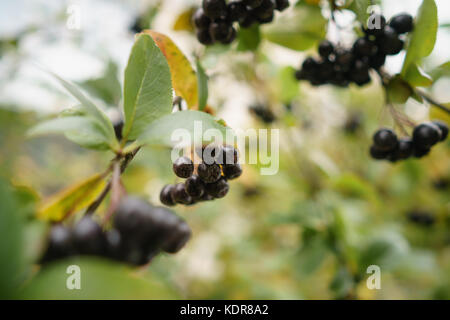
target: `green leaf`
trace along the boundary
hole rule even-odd
[[[414,68],[414,64],[420,65],[421,59],[430,55],[435,45],[438,27],[438,21],[437,8],[434,0],[423,0],[421,7],[419,9],[416,20],[414,30],[411,37],[402,69],[401,75],[406,78],[410,68]]]
[[[100,174],[97,174],[88,178],[59,192],[40,204],[37,210],[37,217],[44,220],[56,221],[60,221],[72,214],[88,206],[100,193],[105,186],[104,176]]]
[[[186,130],[186,133],[189,133],[193,143],[196,139],[194,135],[197,137],[203,134],[207,129],[217,129],[221,133],[224,140],[225,140],[227,132],[232,137],[234,137],[232,130],[222,125],[212,116],[206,113],[198,111],[189,110],[174,113],[163,117],[151,124],[141,136],[137,139],[136,144],[141,145],[168,146],[174,146],[178,141],[172,141],[172,134],[177,130]],[[197,121],[197,126],[201,125],[202,129],[201,131],[194,130]],[[202,142],[212,142],[207,139],[203,139]]]
[[[176,299],[180,297],[169,287],[156,277],[151,277],[147,276],[144,278],[133,272],[133,270],[125,266],[109,261],[97,258],[77,258],[79,259],[64,260],[43,268],[23,289],[19,297],[23,299],[99,299],[103,300],[108,299]],[[71,265],[77,265],[80,269],[80,290],[68,290],[66,285],[67,281],[71,274],[67,274],[67,268]]]
[[[401,76],[397,75],[391,79],[387,86],[387,94],[391,102],[394,103],[402,104],[406,102],[413,93],[413,91],[408,83],[401,78]]]
[[[81,83],[81,86],[91,94],[96,96],[104,101],[108,104],[114,106],[118,104],[121,98],[121,86],[119,80],[117,76],[118,72],[118,67],[113,61],[109,61],[107,65],[104,73],[101,77],[87,80]]]
[[[113,126],[111,122],[104,112],[102,111],[93,103],[87,98],[84,95],[75,85],[63,79],[57,75],[53,73],[51,73],[82,105],[87,114],[99,123],[99,127],[102,135],[107,143],[111,149],[116,150],[118,149],[118,142],[116,138]]]
[[[238,41],[237,50],[240,51],[255,51],[258,47],[260,43],[261,39],[260,29],[259,25],[255,24],[254,23],[251,27],[247,28],[240,28],[239,32],[238,33]]]
[[[431,76],[432,77],[434,81],[436,81],[442,77],[450,77],[450,61],[447,62],[442,64],[430,72]]]
[[[198,92],[198,107],[200,111],[204,110],[207,104],[208,96],[208,76],[207,76],[203,67],[199,59],[197,58],[196,62],[197,70]]]
[[[18,204],[7,181],[0,179],[0,233],[2,236],[2,241],[0,241],[0,299],[7,299],[12,298],[20,283],[21,273],[24,261],[23,256],[23,217],[19,209]]]
[[[292,66],[282,67],[278,73],[277,78],[277,85],[279,93],[280,100],[284,103],[290,103],[299,93],[299,89],[298,82],[295,78],[295,68],[291,67]]]
[[[412,64],[408,69],[406,74],[404,78],[411,86],[416,87],[427,87],[432,85],[433,83],[433,79],[427,74],[416,64]]]
[[[172,108],[172,91],[170,70],[166,59],[150,35],[144,34],[140,34],[137,38],[132,50],[125,73],[124,96],[124,102],[125,124],[123,132],[124,140],[130,139],[134,139],[141,134],[148,125],[155,120],[171,112]]]
[[[29,136],[33,137],[52,134],[64,134],[67,138],[83,147],[100,150],[109,149],[108,141],[103,134],[101,125],[98,122],[91,118],[83,116],[67,116],[65,117],[57,118],[40,123],[28,131]]]
[[[272,42],[277,44],[294,50],[303,51],[312,47],[315,45],[325,37],[326,33],[327,20],[322,15],[320,7],[306,4],[302,2],[302,3],[294,8],[292,14],[280,16],[274,23],[266,25],[262,28],[263,37]]]

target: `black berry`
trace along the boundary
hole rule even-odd
[[[104,253],[105,245],[105,239],[100,225],[89,216],[85,216],[77,223],[73,229],[73,237],[74,243],[76,247],[77,252],[81,254],[96,255],[100,255]]]
[[[221,169],[219,165],[218,164],[214,164],[208,165],[204,163],[202,163],[198,166],[197,171],[198,175],[202,180],[203,182],[207,183],[211,183],[215,182],[219,180],[221,176]]]
[[[441,138],[441,133],[439,129],[436,125],[429,123],[421,124],[414,128],[413,135],[413,142],[416,148],[424,150],[428,149],[437,143]]]
[[[56,225],[51,228],[48,239],[48,246],[46,251],[42,259],[42,263],[44,263],[63,258],[67,257],[74,253],[75,250],[72,239],[71,230],[61,225]]]
[[[238,164],[224,165],[222,167],[223,173],[226,179],[229,180],[235,179],[241,176],[243,171],[242,170],[241,165],[237,163]]]
[[[216,182],[212,183],[206,185],[206,192],[210,195],[215,198],[223,198],[228,193],[229,189],[229,185],[225,178],[222,178]]]
[[[194,169],[194,165],[192,161],[192,160],[187,157],[179,157],[173,164],[173,170],[176,175],[181,178],[186,178],[190,177],[193,173]]]
[[[172,229],[168,238],[162,246],[162,248],[165,252],[173,254],[181,250],[189,240],[191,236],[192,232],[188,225],[185,221],[181,221]]]
[[[276,0],[276,10],[280,11],[284,11],[285,9],[289,7],[289,0]]]
[[[172,190],[172,197],[176,203],[183,204],[185,204],[186,205],[191,203],[192,199],[188,194],[185,189],[185,187],[184,183],[177,183]]]
[[[319,46],[318,51],[321,57],[326,58],[328,58],[334,51],[334,46],[330,41],[326,40],[325,40],[321,42]]]
[[[205,29],[209,28],[210,22],[211,24],[211,19],[205,15],[203,10],[204,9],[200,8],[194,13],[193,19],[195,26],[200,29]]]
[[[205,192],[205,185],[198,175],[193,175],[185,181],[185,187],[187,194],[193,198],[201,198]]]
[[[232,21],[238,21],[240,22],[244,20],[247,16],[248,12],[245,5],[242,1],[233,1],[228,4],[228,18]]]
[[[232,26],[229,22],[223,21],[216,21],[210,24],[209,31],[211,36],[213,40],[218,41],[226,41],[231,36],[232,32]]]
[[[174,206],[176,203],[172,197],[172,191],[174,187],[174,185],[168,185],[164,186],[160,193],[160,202],[167,206]]]
[[[448,136],[449,130],[448,126],[443,122],[441,121],[433,121],[433,124],[437,126],[440,129],[441,133],[441,137],[440,141],[442,141],[446,140]]]
[[[413,18],[411,15],[404,13],[405,14],[400,14],[395,16],[390,20],[389,25],[391,27],[399,34],[407,33],[412,31],[413,29]]]
[[[214,42],[209,32],[209,28],[205,29],[198,29],[196,35],[199,42],[204,45],[210,45],[214,43]]]
[[[384,151],[390,151],[395,150],[398,144],[398,141],[397,136],[392,130],[388,129],[380,129],[374,134],[373,139],[375,147],[379,150]]]
[[[218,19],[218,18],[226,16],[227,12],[227,7],[225,1],[226,0],[203,0],[203,10],[206,16],[210,18],[211,19]]]
[[[371,146],[370,149],[370,154],[372,158],[379,160],[386,159],[389,154],[389,151],[384,151],[379,149],[375,146]]]

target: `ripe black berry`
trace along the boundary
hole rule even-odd
[[[191,236],[192,232],[188,224],[184,221],[180,221],[171,231],[167,238],[168,238],[162,246],[162,250],[168,253],[174,254],[181,250],[189,240]]]
[[[211,24],[211,19],[205,15],[203,10],[204,9],[200,8],[194,13],[193,19],[195,26],[200,29],[205,29],[209,28],[210,22]]]
[[[74,253],[74,248],[72,240],[71,231],[67,228],[61,225],[56,225],[51,228],[49,235],[49,242],[48,247],[42,259],[42,263],[49,262],[58,259],[64,258],[69,256]]]
[[[241,165],[237,163],[238,164],[225,165],[224,164],[222,169],[224,174],[224,175],[227,180],[230,180],[235,179],[241,176],[243,171],[242,170]]]
[[[201,198],[205,192],[205,186],[203,182],[198,175],[193,175],[185,181],[185,187],[187,194],[193,198]]]
[[[129,196],[122,199],[117,210],[116,211],[113,222],[114,226],[119,230],[122,235],[136,235],[141,226],[145,221],[148,213],[152,211],[154,207],[147,202],[141,199],[136,197]]]
[[[223,21],[216,21],[210,24],[209,31],[211,36],[213,40],[218,41],[226,41],[231,36],[232,32],[232,26],[229,22]]]
[[[177,183],[172,190],[172,197],[176,203],[183,204],[185,204],[186,205],[191,203],[192,199],[188,194],[185,189],[185,187],[184,183]]]
[[[218,18],[226,16],[227,12],[227,8],[226,4],[224,0],[203,0],[203,8],[205,15],[211,19],[218,19]]]
[[[422,148],[414,146],[413,155],[413,156],[417,158],[421,158],[429,154],[431,150],[431,148]]]
[[[94,221],[91,217],[85,216],[76,224],[72,232],[74,243],[76,247],[77,252],[81,254],[98,255],[104,254],[105,248],[105,239],[103,234],[102,229],[98,223]]]
[[[285,9],[289,7],[289,0],[276,0],[276,10],[280,11],[284,11]]]
[[[219,180],[221,176],[221,169],[219,165],[218,164],[214,164],[208,165],[204,163],[202,163],[198,166],[197,171],[198,175],[202,180],[203,182],[207,183],[211,183],[215,182]]]
[[[407,215],[408,220],[414,223],[425,227],[429,227],[433,225],[434,224],[436,220],[435,216],[431,213],[427,211],[419,210],[415,210],[408,212]]]
[[[367,29],[364,30],[367,35],[378,36],[382,34],[384,29],[386,25],[386,20],[384,16],[382,15],[376,14],[372,14],[369,18]]]
[[[433,124],[437,126],[440,129],[441,133],[441,137],[440,141],[442,141],[446,140],[448,136],[449,130],[448,126],[443,122],[441,121],[433,121]]]
[[[229,185],[225,178],[219,178],[221,179],[216,182],[212,183],[206,185],[206,192],[210,195],[215,198],[223,198],[228,193],[229,189]]]
[[[233,1],[228,4],[228,18],[232,21],[243,21],[246,17],[248,13],[245,4],[241,1]]]
[[[389,151],[384,151],[379,149],[375,146],[371,146],[370,149],[370,154],[372,158],[379,160],[386,159],[389,154]]]
[[[404,138],[399,140],[398,148],[395,152],[395,156],[398,160],[402,160],[407,159],[412,156],[414,149],[412,140],[409,138]]]
[[[187,157],[179,157],[173,164],[173,170],[176,175],[181,178],[186,178],[190,177],[193,173],[194,169],[194,165],[191,159]]]
[[[199,42],[204,45],[210,45],[214,43],[214,42],[209,32],[209,28],[207,29],[201,29],[197,30],[196,35]]]
[[[388,129],[380,129],[374,134],[373,139],[375,147],[379,150],[384,151],[391,151],[397,148],[398,142],[397,136],[392,130]]]
[[[330,41],[326,40],[325,40],[321,42],[319,46],[318,51],[321,57],[326,58],[328,58],[334,51],[334,46]]]
[[[411,15],[404,13],[405,14],[400,14],[395,16],[390,20],[389,25],[394,29],[395,29],[398,34],[402,34],[404,33],[411,32],[413,29],[413,18]]]
[[[377,39],[377,44],[380,51],[381,52],[388,55],[393,55],[397,54],[403,49],[404,43],[399,37],[397,32],[392,28],[390,26],[386,26],[383,31]]]
[[[119,231],[115,229],[112,229],[105,233],[106,251],[106,256],[112,259],[119,260],[123,259],[124,252],[124,248],[121,235]]]
[[[423,150],[428,149],[437,143],[441,138],[441,133],[438,127],[431,123],[425,123],[421,124],[414,128],[413,135],[413,142],[415,147]]]
[[[374,55],[369,58],[369,66],[375,69],[379,69],[385,64],[386,60],[386,54],[382,53],[383,52],[378,52],[378,53]]]
[[[264,0],[242,0],[245,5],[250,8],[253,9],[261,5],[263,1]]]
[[[218,161],[219,164],[234,164],[238,163],[238,157],[239,157],[237,149],[231,146],[226,145],[228,146],[223,146],[222,151],[222,156]]]
[[[176,204],[173,198],[172,197],[172,191],[174,187],[174,185],[168,185],[164,186],[160,193],[160,202],[167,206],[173,206]]]
[[[352,49],[355,54],[356,55],[360,57],[372,56],[376,53],[377,49],[374,43],[368,39],[366,38],[360,38],[355,41],[355,42]]]

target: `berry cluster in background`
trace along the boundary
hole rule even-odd
[[[370,20],[374,22],[374,28],[363,28],[364,36],[357,39],[350,50],[336,45],[327,40],[320,43],[318,50],[320,58],[316,59],[312,57],[308,57],[303,63],[300,70],[295,73],[298,80],[304,80],[308,81],[315,86],[330,84],[342,87],[346,87],[351,83],[361,86],[370,83],[371,79],[370,74],[371,69],[378,70],[385,64],[387,55],[395,55],[401,52],[404,47],[404,34],[413,30],[413,17],[408,14],[400,14],[395,16],[387,23],[385,17],[381,15],[372,15]]]
[[[447,138],[449,130],[446,124],[438,121],[427,123],[423,123],[415,127],[413,131],[412,138],[398,138],[394,131],[384,128],[377,131],[373,137],[373,144],[370,149],[370,153],[373,158],[379,160],[387,160],[394,162],[412,157],[420,158],[430,153],[432,147],[438,143],[443,141]]]
[[[194,23],[197,29],[197,38],[199,42],[205,45],[211,45],[217,42],[224,44],[230,44],[235,40],[237,33],[236,29],[233,24],[238,23],[241,28],[247,28],[251,26],[255,23],[264,24],[272,22],[274,18],[275,10],[282,11],[289,6],[289,0],[237,0],[231,1],[227,4],[225,0],[203,0],[202,7],[198,9],[194,15]]]
[[[104,232],[101,226],[89,215],[84,216],[72,229],[61,224],[54,225],[50,230],[47,250],[40,262],[47,263],[59,259],[81,255],[99,256],[135,265],[145,265],[156,255],[161,251],[168,253],[177,253],[190,239],[191,231],[187,223],[170,210],[164,207],[155,207],[145,201],[135,197],[124,197],[115,213],[113,224],[114,228]]]
[[[173,164],[173,172],[180,178],[186,179],[184,183],[170,184],[162,188],[160,195],[160,201],[167,206],[173,206],[177,204],[192,205],[198,202],[217,199],[225,197],[229,190],[228,180],[235,179],[242,175],[242,170],[241,166],[238,162],[238,152],[233,146],[205,146],[207,147],[197,148],[196,152],[202,161],[195,167],[194,162],[189,158],[184,156],[177,159]]]

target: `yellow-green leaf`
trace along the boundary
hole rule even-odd
[[[177,18],[174,23],[173,30],[178,31],[186,31],[193,32],[194,30],[194,26],[192,22],[192,17],[196,9],[194,8],[189,8],[181,13]]]
[[[56,221],[60,221],[62,220],[71,214],[76,212],[88,206],[100,193],[106,184],[103,174],[97,174],[65,189],[54,195],[39,205],[37,212],[38,218],[45,220]]]
[[[186,102],[190,110],[191,109],[198,109],[198,91],[197,76],[188,59],[171,39],[165,35],[151,30],[146,30],[143,32],[151,36],[166,58],[171,72],[172,80],[172,85],[177,95],[181,96]]]

